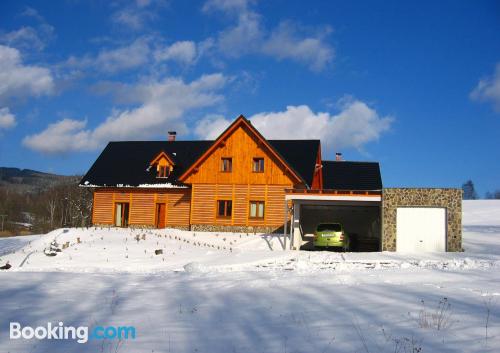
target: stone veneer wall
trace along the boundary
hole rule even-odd
[[[156,227],[150,224],[146,224],[142,225],[138,224],[132,224],[134,225],[129,225],[128,228],[135,229],[157,229]],[[190,230],[190,226],[176,225],[167,225],[166,228],[170,228],[174,229],[185,230],[189,231]],[[107,224],[101,224],[97,223],[92,225],[93,227],[104,228],[118,228],[113,225]]]
[[[447,251],[462,251],[462,189],[437,188],[433,189],[425,188],[387,188],[383,189],[382,206],[382,251],[396,251],[396,215],[398,207],[439,207],[446,208],[447,222]]]
[[[273,227],[251,226],[228,226],[218,225],[198,224],[194,224],[190,226],[192,231],[213,232],[224,232],[247,233],[264,233],[268,234],[277,233],[283,233],[283,227]]]

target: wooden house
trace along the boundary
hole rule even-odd
[[[461,247],[461,192],[455,189],[383,189],[379,165],[375,162],[351,162],[342,160],[341,156],[334,161],[322,161],[320,140],[266,140],[245,117],[239,116],[215,141],[176,141],[174,132],[167,141],[142,141],[110,142],[81,181],[80,186],[93,188],[93,200],[92,221],[95,226],[177,228],[206,231],[262,232],[284,232],[292,241],[292,247],[301,249],[320,222],[341,222],[350,234],[365,245],[364,251],[373,250],[459,251]],[[425,238],[412,230],[432,218],[434,222]]]
[[[283,227],[285,213],[284,202],[286,189],[322,188],[321,157],[320,140],[266,140],[245,117],[240,116],[214,141],[176,141],[172,138],[167,141],[110,142],[82,180],[80,185],[95,188],[92,218],[93,225],[123,226],[174,227],[196,229],[208,229],[272,231]]]

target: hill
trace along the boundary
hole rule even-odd
[[[33,192],[43,190],[55,185],[70,183],[77,183],[81,177],[75,176],[65,176],[41,172],[35,170],[4,167],[0,167],[0,188],[5,188],[20,193]]]

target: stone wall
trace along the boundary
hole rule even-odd
[[[190,226],[192,231],[213,232],[224,232],[247,233],[264,233],[268,234],[277,233],[283,233],[283,227],[274,227],[252,226],[228,226],[218,225],[198,224],[194,224]]]
[[[128,228],[135,229],[159,229],[154,226],[150,224],[132,224],[134,225],[129,225]],[[167,225],[166,228],[185,230],[189,231],[190,230],[190,226],[175,225]],[[98,223],[93,225],[93,227],[102,228],[120,228],[109,224],[100,224]]]
[[[382,251],[396,251],[396,215],[398,207],[439,207],[446,208],[447,218],[447,251],[462,251],[462,189],[437,188],[433,189],[427,188],[387,188],[383,189],[382,208]]]

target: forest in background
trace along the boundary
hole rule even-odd
[[[30,170],[22,170],[15,168],[0,168],[0,236],[6,236],[16,234],[34,234],[45,233],[60,227],[82,227],[90,225],[91,221],[92,201],[92,193],[90,189],[78,187],[81,176],[62,176]]]

